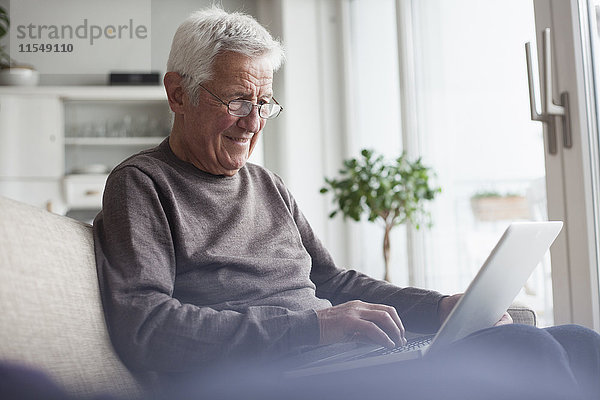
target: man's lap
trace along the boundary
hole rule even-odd
[[[206,379],[198,380],[180,389],[186,394],[199,390],[202,395],[235,398],[243,393],[245,398],[328,399],[354,399],[396,397],[416,399],[445,398],[477,399],[516,398],[541,399],[578,398],[576,381],[572,372],[573,354],[582,351],[590,351],[589,347],[600,347],[598,335],[584,328],[573,326],[567,326],[545,329],[513,324],[479,331],[443,350],[419,359],[363,369],[297,379],[282,379],[280,366],[261,368],[253,366],[235,368],[236,373],[218,377],[212,374]],[[598,365],[591,360],[588,367],[598,373]],[[597,396],[598,390],[593,387],[591,395]]]

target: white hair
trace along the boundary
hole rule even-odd
[[[269,57],[274,72],[280,67],[284,60],[284,54],[282,46],[278,41],[273,39],[269,32],[252,17],[241,13],[229,13],[218,7],[214,7],[193,13],[180,25],[174,36],[167,65],[167,71],[176,72],[183,76],[182,85],[193,103],[197,105],[199,85],[211,79],[213,74],[213,62],[218,54],[229,51],[240,53],[249,57]]]

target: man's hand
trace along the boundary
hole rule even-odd
[[[512,318],[508,312],[505,312],[497,323],[494,324],[494,326],[506,325],[514,323]]]
[[[441,325],[444,322],[450,313],[462,296],[462,294],[456,294],[451,296],[445,297],[441,299],[438,305],[438,315]],[[501,317],[499,321],[494,324],[494,326],[497,326],[510,324],[514,323],[511,317],[506,311]]]
[[[367,303],[356,300],[325,309],[317,311],[320,327],[320,344],[329,344],[351,340],[360,341],[358,340],[368,341],[389,348],[406,344],[405,331],[402,323],[394,307],[384,305]]]
[[[444,297],[439,301],[438,306],[438,316],[440,323],[440,325],[444,323],[450,313],[462,296],[462,294],[455,294],[455,295]]]

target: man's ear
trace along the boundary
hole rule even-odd
[[[184,96],[185,94],[184,89],[181,83],[182,79],[181,75],[175,72],[167,72],[164,77],[164,84],[170,108],[174,113],[178,114],[182,114],[184,111]]]

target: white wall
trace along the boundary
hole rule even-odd
[[[164,73],[173,36],[180,23],[192,12],[209,6],[215,1],[207,0],[178,0],[172,1],[153,0],[149,1],[151,9],[151,70]],[[109,71],[104,74],[66,75],[40,75],[40,85],[103,85],[107,83]],[[240,10],[250,14],[256,14],[256,0],[220,0],[219,2],[227,11],[236,11]],[[8,10],[9,0],[0,0],[0,5]],[[69,9],[63,11],[68,15]],[[13,55],[13,58],[19,58]]]

